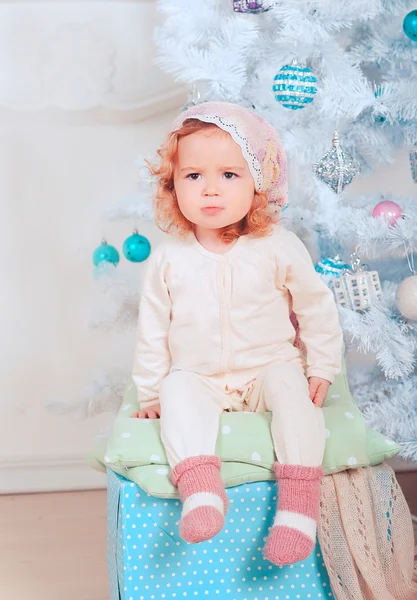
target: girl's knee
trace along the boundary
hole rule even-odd
[[[176,370],[172,372],[165,377],[160,384],[160,392],[162,393],[168,390],[177,389],[189,389],[190,385],[193,385],[198,378],[195,374],[187,371]]]
[[[274,394],[285,391],[289,392],[294,391],[305,390],[307,386],[307,380],[301,366],[288,363],[271,364],[266,368],[263,377],[263,385],[265,392]]]
[[[287,363],[274,363],[265,368],[264,374],[264,381],[270,380],[276,382],[283,381],[283,382],[294,379],[299,379],[305,377],[303,370],[301,366],[297,364]]]
[[[191,402],[195,404],[200,404],[201,400],[206,397],[204,385],[198,375],[187,371],[182,371],[178,370],[171,373],[164,378],[160,384],[159,391],[160,402],[164,407],[168,404],[172,406],[174,401],[177,406],[187,407]]]

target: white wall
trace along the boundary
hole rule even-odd
[[[70,402],[77,400],[94,375],[119,365],[128,371],[132,358],[131,337],[122,332],[116,335],[88,328],[93,283],[91,254],[104,235],[121,250],[123,240],[132,233],[133,224],[103,224],[103,209],[117,205],[123,197],[136,191],[137,169],[135,163],[139,153],[153,153],[184,98],[184,90],[154,66],[152,34],[157,18],[154,2],[92,2],[50,0],[46,2],[0,2],[0,327],[0,492],[103,486],[105,478],[85,466],[84,455],[92,448],[94,435],[111,420],[110,414],[85,422],[51,416],[44,407],[49,399]],[[147,226],[141,230],[153,243],[159,235],[156,228]]]
[[[7,144],[1,144],[0,167],[1,214],[0,255],[2,277],[1,308],[2,325],[0,375],[1,386],[0,407],[0,490],[36,489],[38,473],[28,474],[32,461],[43,468],[40,488],[61,487],[65,482],[60,482],[55,468],[45,468],[52,461],[76,462],[71,474],[64,475],[68,486],[93,485],[100,480],[79,466],[83,454],[91,448],[93,436],[110,418],[100,417],[90,421],[78,421],[50,416],[44,408],[45,401],[52,397],[69,402],[79,397],[80,392],[90,381],[92,374],[102,371],[103,365],[127,367],[131,361],[130,337],[123,333],[118,336],[87,328],[92,279],[91,251],[100,243],[103,232],[120,251],[124,239],[131,234],[131,224],[103,224],[102,216],[104,208],[117,204],[123,196],[134,191],[136,175],[135,161],[139,152],[151,152],[162,139],[173,115],[168,114],[137,124],[96,126],[40,125],[31,123],[2,125],[0,136]],[[153,243],[159,235],[155,227],[149,225],[141,230]]]

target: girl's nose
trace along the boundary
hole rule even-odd
[[[203,195],[208,196],[214,196],[218,195],[218,186],[216,181],[214,180],[207,180],[205,185],[203,189]]]

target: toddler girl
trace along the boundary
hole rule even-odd
[[[183,503],[180,530],[183,540],[194,543],[209,539],[221,531],[228,504],[220,473],[220,459],[214,454],[221,411],[271,411],[273,415],[271,429],[277,460],[273,469],[279,481],[279,496],[276,516],[265,547],[265,558],[280,566],[307,558],[314,548],[318,515],[325,431],[321,407],[329,387],[340,370],[342,335],[332,294],[316,273],[308,252],[297,236],[277,223],[279,211],[287,203],[286,158],[275,129],[256,113],[234,104],[210,101],[190,108],[179,116],[165,144],[159,149],[160,165],[152,169],[158,180],[155,208],[157,224],[172,236],[153,251],[142,289],[133,376],[137,387],[140,406],[139,418],[161,418],[161,436],[172,471],[170,475]],[[295,344],[296,331],[290,317],[295,313],[306,355]]]

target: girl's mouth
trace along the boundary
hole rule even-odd
[[[220,213],[223,209],[222,207],[214,206],[208,206],[201,209],[201,210],[204,214],[211,215],[215,215]]]

